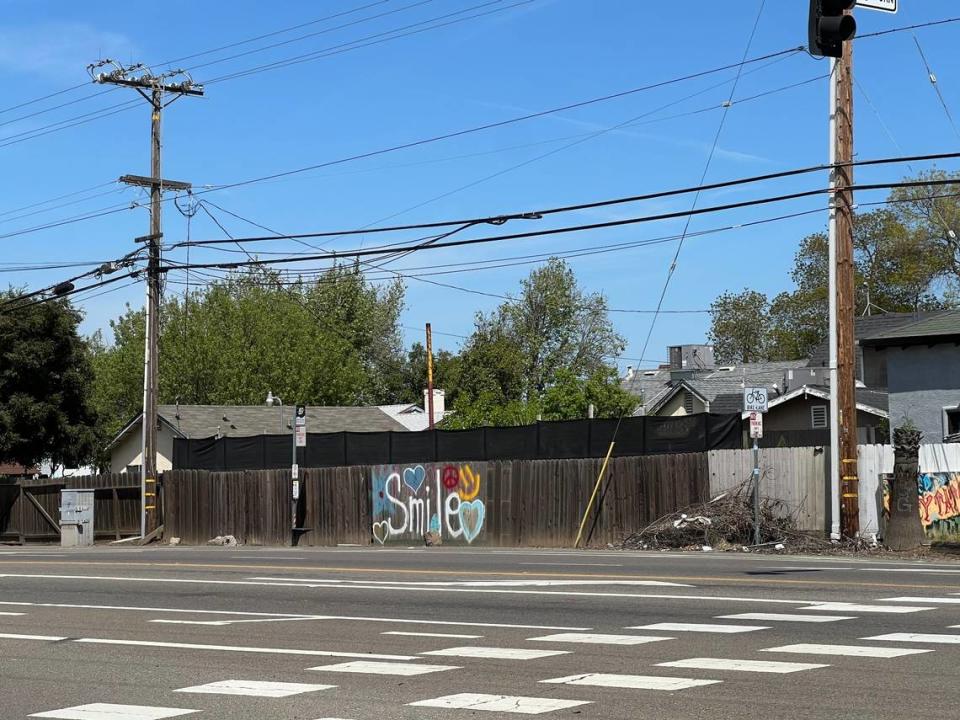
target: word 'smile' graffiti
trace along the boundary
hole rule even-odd
[[[428,533],[435,533],[445,542],[456,541],[473,543],[481,534],[486,516],[482,478],[485,471],[485,463],[468,464],[443,463],[420,465],[387,465],[374,468],[372,480],[373,537],[380,545],[392,541],[419,541]]]

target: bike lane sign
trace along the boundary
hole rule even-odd
[[[744,412],[753,412],[766,413],[768,410],[768,396],[767,389],[762,387],[745,387],[743,396],[744,404],[743,408]]]

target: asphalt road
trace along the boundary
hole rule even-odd
[[[616,719],[850,718],[957,717],[960,694],[955,688],[960,658],[960,563],[945,560],[921,563],[723,554],[522,551],[442,548],[389,549],[107,548],[76,550],[0,547],[0,720],[41,717],[75,720],[151,720],[170,717],[274,720],[335,718],[358,720],[485,718],[537,712],[547,716]]]

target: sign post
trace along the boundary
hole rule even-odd
[[[763,413],[768,412],[768,396],[767,389],[763,387],[744,387],[743,403],[744,411],[749,412],[750,430],[750,436],[753,440],[753,459],[754,463],[753,474],[754,537],[754,545],[761,545],[760,474],[758,440],[763,437]]]
[[[306,427],[306,406],[298,404],[295,408],[293,429],[291,476],[293,483],[292,491],[293,505],[292,513],[293,527],[297,527],[297,506],[300,494],[299,471],[299,466],[297,460],[297,447],[306,447],[307,430]]]

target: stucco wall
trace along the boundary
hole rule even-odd
[[[125,436],[118,441],[111,450],[111,471],[117,473],[125,472],[128,466],[133,465],[137,466],[141,465],[141,434],[140,427],[136,426],[128,431]],[[161,424],[157,440],[157,457],[158,472],[162,472],[172,469],[173,441],[173,436],[171,432],[166,426]]]
[[[890,425],[895,428],[909,418],[924,435],[924,443],[940,443],[944,437],[943,407],[960,407],[960,346],[952,344],[922,345],[906,347],[891,347],[887,350],[888,384],[890,396]]]

